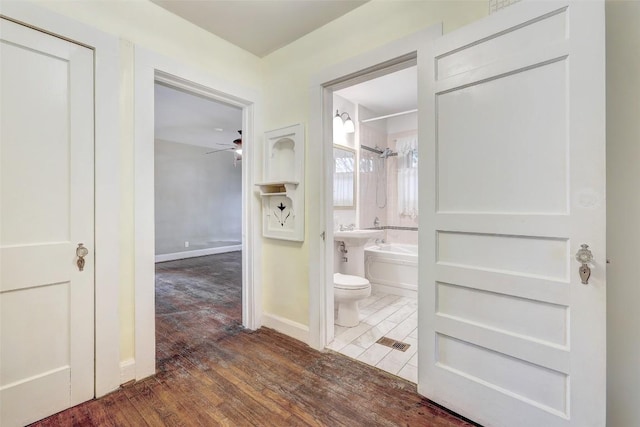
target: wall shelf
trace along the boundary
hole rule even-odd
[[[255,183],[258,188],[259,186],[261,196],[264,195],[283,195],[296,189],[300,182],[294,181],[276,181],[272,182]]]
[[[264,174],[264,182],[256,183],[262,200],[263,224],[263,236],[270,238],[285,240],[304,241],[304,127],[299,124],[271,131],[265,133]]]

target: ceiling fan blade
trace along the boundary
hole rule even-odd
[[[210,151],[203,154],[211,154],[224,151],[229,151],[233,149],[230,147],[226,148]]]

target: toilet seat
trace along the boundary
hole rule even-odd
[[[367,289],[370,285],[370,281],[366,279],[358,276],[341,274],[342,273],[334,273],[334,287],[338,289],[351,290]]]

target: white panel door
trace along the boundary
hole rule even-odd
[[[93,233],[94,216],[93,197],[93,52],[86,48],[2,19],[0,30],[1,93],[0,194],[0,425],[7,427],[24,425],[92,398],[94,394],[94,280]],[[83,272],[76,266],[76,246],[82,242],[89,250]]]
[[[421,207],[420,253],[419,330],[419,393],[485,426],[605,426],[605,169],[604,2],[523,2],[438,39],[419,59],[427,94],[421,105],[422,138]],[[595,256],[588,284],[581,284],[575,253],[587,243]]]

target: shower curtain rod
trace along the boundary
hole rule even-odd
[[[383,151],[378,149],[369,147],[361,144],[360,147],[361,149],[372,152],[378,154],[382,154],[383,152]]]
[[[408,114],[413,113],[419,111],[416,109],[411,109],[413,110],[409,110],[391,114],[386,115],[377,117],[375,117],[363,120],[360,120],[361,123],[365,123],[384,119],[399,116]]]
[[[360,147],[361,149],[375,153],[382,156],[387,150],[389,151],[383,158],[391,157],[394,156],[398,156],[398,153],[391,150],[387,148],[385,150],[381,150],[377,148],[372,148],[361,144]]]

